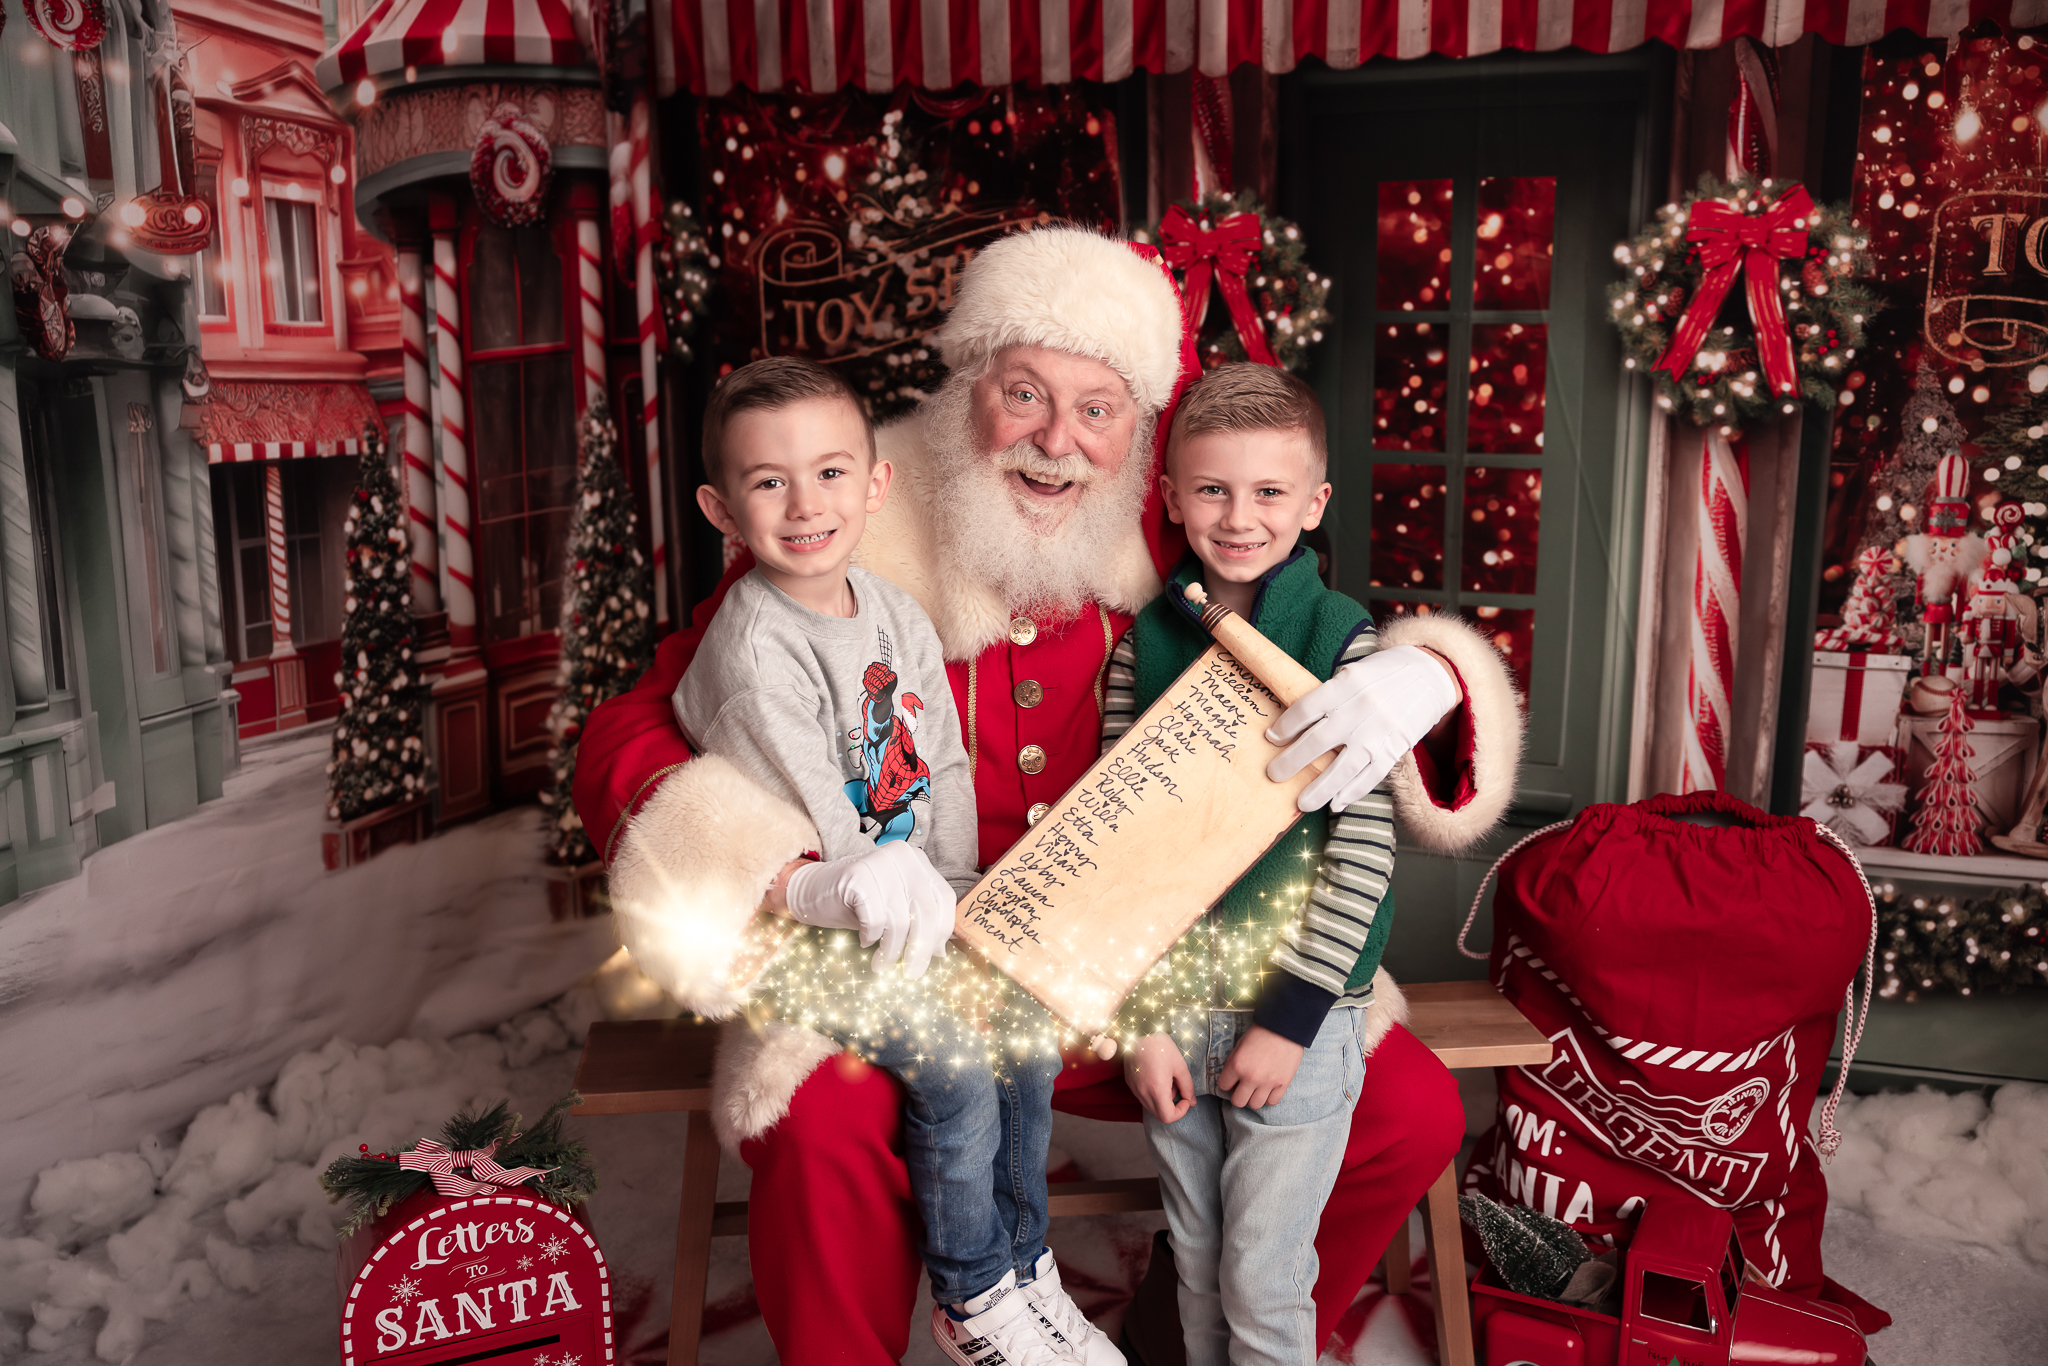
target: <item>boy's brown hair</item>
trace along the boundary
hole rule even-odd
[[[1250,362],[1227,364],[1198,378],[1184,392],[1170,429],[1167,450],[1170,463],[1174,449],[1186,439],[1218,432],[1302,432],[1308,440],[1310,482],[1320,484],[1327,476],[1327,437],[1324,411],[1313,390],[1305,382],[1282,368]]]
[[[801,357],[777,356],[754,361],[731,372],[717,383],[708,401],[702,431],[701,456],[707,482],[722,490],[725,486],[724,432],[732,417],[747,411],[776,411],[813,399],[841,400],[849,406],[861,421],[870,462],[876,457],[873,424],[850,384],[835,370]]]

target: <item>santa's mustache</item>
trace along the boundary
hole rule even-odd
[[[1035,481],[1049,485],[1071,484],[1084,488],[1097,484],[1102,477],[1100,469],[1079,452],[1054,458],[1028,439],[1020,441],[988,458],[998,473],[1018,472]]]

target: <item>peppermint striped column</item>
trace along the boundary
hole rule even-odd
[[[602,245],[599,222],[593,216],[581,216],[576,221],[576,236],[581,338],[584,381],[579,413],[606,395],[606,366],[605,345],[607,330],[605,313]]]
[[[653,270],[654,226],[651,191],[648,98],[644,90],[635,97],[630,116],[630,178],[635,250],[635,290],[640,356],[642,403],[654,593],[654,611],[657,628],[669,621],[666,569],[667,554],[660,456],[658,351],[655,318],[656,303]]]
[[[426,353],[427,339],[421,253],[417,245],[406,244],[397,253],[403,381],[403,425],[401,450],[404,470],[412,568],[412,609],[416,615],[440,611],[438,537],[432,438],[430,426],[431,395]]]
[[[1693,584],[1690,650],[1687,692],[1689,721],[1684,748],[1680,792],[1724,788],[1734,685],[1742,557],[1746,539],[1748,476],[1746,443],[1710,429],[1703,445],[1698,525],[1699,544]]]
[[[437,501],[442,533],[442,597],[447,613],[451,644],[457,648],[474,647],[477,638],[471,521],[473,516],[466,442],[466,412],[456,246],[452,233],[436,232],[433,238],[434,306],[436,324],[437,406],[440,422],[442,487]]]
[[[267,462],[265,469],[265,525],[267,574],[273,641],[270,657],[274,659],[288,658],[297,655],[292,642],[292,620],[282,488],[282,468],[277,462]]]

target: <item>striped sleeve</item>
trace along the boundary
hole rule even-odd
[[[1256,1022],[1305,1046],[1312,1041],[1331,1005],[1343,994],[1364,952],[1393,871],[1395,835],[1390,780],[1333,818],[1317,878],[1297,918],[1286,927],[1268,962],[1280,971],[1270,976],[1255,1013]],[[1349,640],[1337,660],[1338,669],[1376,651],[1376,632],[1368,620]]]
[[[1135,690],[1136,651],[1133,641],[1135,631],[1126,631],[1112,653],[1105,680],[1101,751],[1105,752],[1129,729],[1136,719]]]

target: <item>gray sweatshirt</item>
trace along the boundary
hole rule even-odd
[[[966,751],[940,644],[928,617],[908,593],[866,570],[848,569],[857,612],[851,619],[828,616],[800,606],[754,569],[734,584],[719,607],[673,699],[680,725],[694,748],[732,761],[767,788],[803,808],[814,822],[827,861],[852,856],[894,839],[908,839],[961,894],[978,881],[975,799]]]

